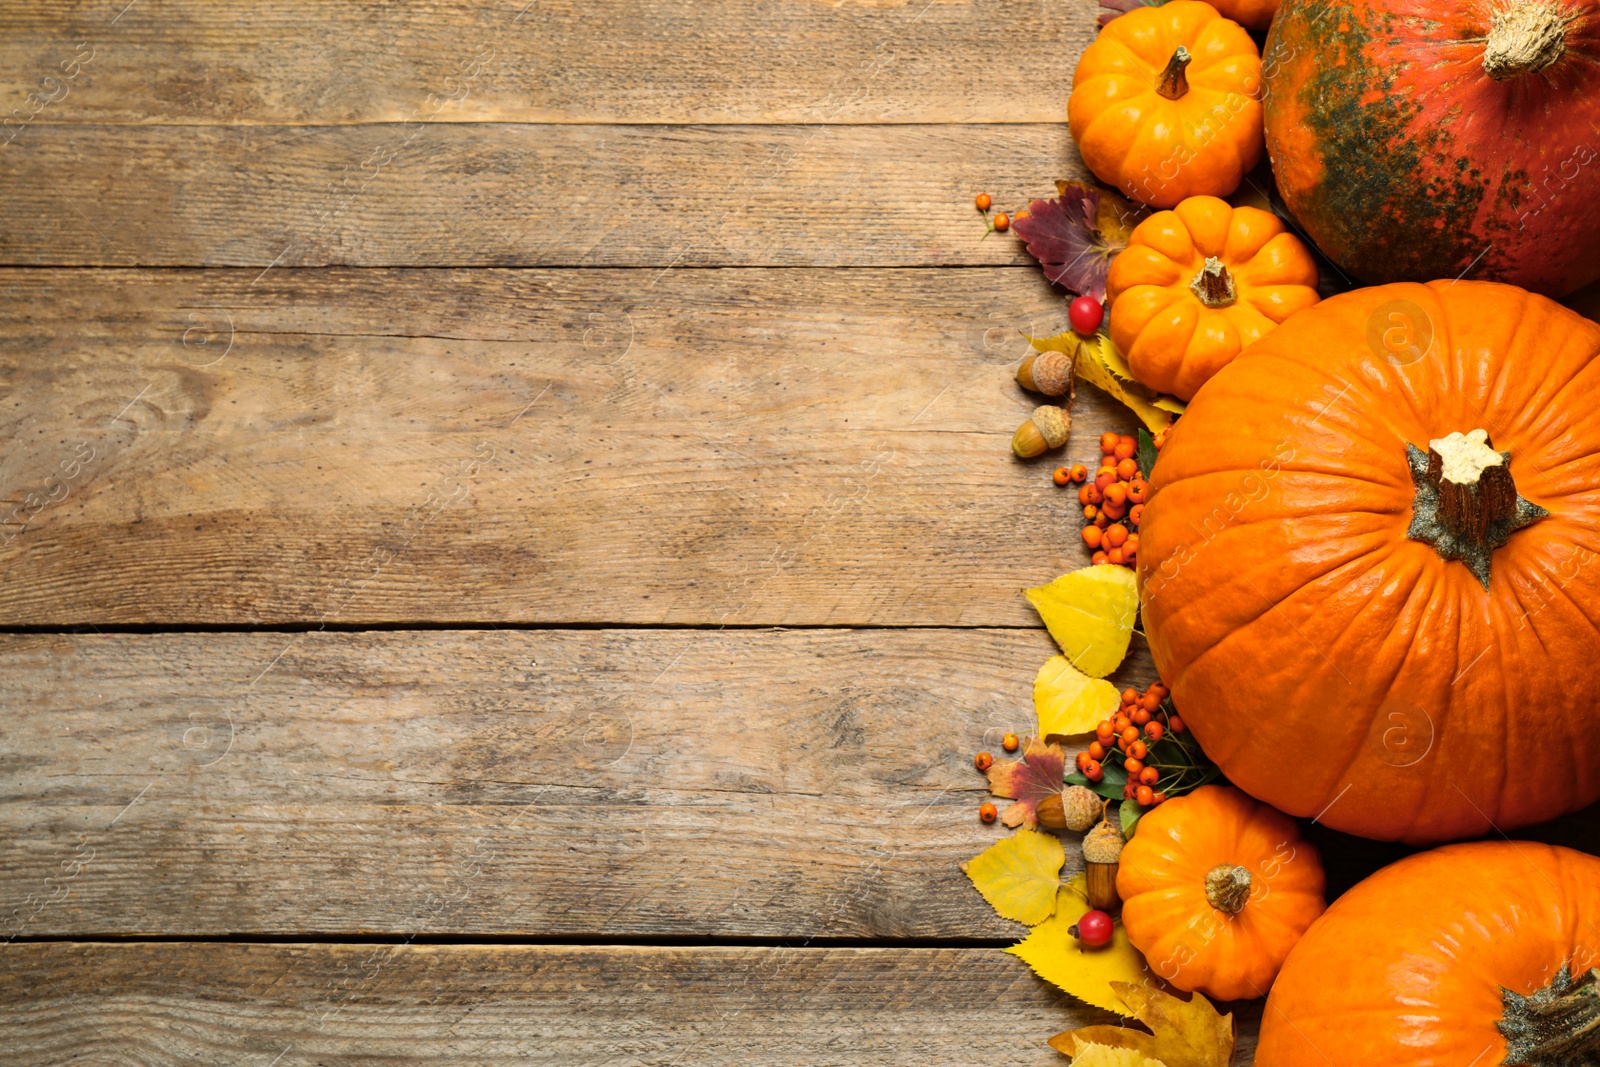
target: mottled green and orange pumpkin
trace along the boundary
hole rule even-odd
[[[1290,814],[1367,837],[1430,843],[1530,825],[1600,800],[1600,737],[1589,680],[1600,657],[1600,327],[1545,298],[1496,283],[1449,281],[1354,290],[1300,311],[1228,363],[1200,389],[1162,447],[1141,521],[1139,563],[1143,623],[1156,665],[1188,727],[1234,785]]]
[[[1273,21],[1263,59],[1266,140],[1276,179],[1288,207],[1318,246],[1343,269],[1365,283],[1465,277],[1492,279],[1560,297],[1600,277],[1600,0],[1285,0]]]

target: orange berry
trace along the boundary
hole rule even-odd
[[[1123,734],[1131,725],[1131,721],[1126,714],[1119,712],[1113,717],[1112,722],[1113,732],[1119,735]]]
[[[1160,779],[1160,773],[1158,768],[1148,766],[1139,772],[1139,780],[1141,784],[1152,786],[1156,785]]]
[[[1157,792],[1153,794],[1151,806],[1158,806],[1169,798],[1163,793]]]
[[[1108,563],[1107,554],[1103,551],[1096,551],[1091,558],[1091,565],[1100,565]]]
[[[1173,714],[1168,718],[1168,729],[1175,734],[1180,734],[1184,732],[1186,728],[1180,716]]]
[[[1139,759],[1130,755],[1124,760],[1124,768],[1127,772],[1131,780],[1141,771],[1144,769],[1144,763]]]
[[[1020,745],[1020,740],[1015,733],[1006,733],[1002,739],[1002,746],[1006,752],[1015,752]]]
[[[1157,432],[1153,437],[1153,442],[1158,451],[1162,448],[1168,436],[1168,430],[1164,429]]]
[[[1108,720],[1103,720],[1095,727],[1095,732],[1098,740],[1103,744],[1109,744],[1116,733],[1112,723]]]
[[[1070,473],[1068,469],[1064,467],[1057,467],[1052,474],[1052,479],[1055,485],[1060,486],[1066,486],[1070,481]]]
[[[1102,490],[1104,498],[1108,502],[1118,504],[1125,504],[1128,498],[1128,487],[1126,483],[1116,481],[1108,485]]]
[[[1090,760],[1082,772],[1087,779],[1093,782],[1097,782],[1103,779],[1103,767],[1098,761]]]
[[[1004,232],[1009,229],[1011,220],[1007,214],[1002,212],[995,215],[993,221],[993,228],[997,231]]]
[[[1119,442],[1120,438],[1116,433],[1108,431],[1102,435],[1099,441],[1099,447],[1102,454],[1109,456],[1113,454]]]
[[[1095,525],[1103,531],[1113,519],[1106,514],[1105,507],[1103,504],[1098,511],[1094,521]]]
[[[1154,712],[1159,708],[1162,698],[1158,695],[1152,692],[1147,691],[1139,700],[1139,706],[1150,712]]]
[[[1084,506],[1083,511],[1084,518],[1088,520],[1094,520],[1098,515],[1098,508],[1094,505],[1090,504]]]
[[[1087,481],[1088,473],[1087,467],[1083,464],[1075,464],[1070,469],[1069,476],[1073,482],[1081,483]]]
[[[1130,502],[1136,504],[1144,502],[1148,491],[1148,483],[1141,478],[1136,477],[1130,482],[1127,492],[1127,496]]]
[[[1094,484],[1098,490],[1103,491],[1110,486],[1119,481],[1116,472],[1113,468],[1102,468],[1096,473]]]
[[[1084,503],[1091,504],[1100,504],[1104,499],[1103,493],[1099,487],[1092,484],[1084,486],[1080,492],[1080,498]]]
[[[1148,807],[1153,804],[1154,794],[1153,790],[1147,785],[1139,785],[1135,792],[1135,801],[1144,807]]]
[[[989,194],[985,193],[979,193],[975,198],[976,209],[982,212],[987,212],[992,204],[992,200]]]
[[[1121,731],[1120,736],[1121,740],[1131,745],[1138,741],[1140,733],[1139,729],[1130,723],[1128,726]]]
[[[1145,734],[1151,744],[1159,742],[1164,735],[1165,729],[1161,723],[1157,721],[1151,721],[1145,727]]]
[[[981,771],[986,771],[992,766],[994,759],[992,754],[986,751],[980,751],[974,758],[974,762],[977,769]]]
[[[1090,758],[1089,753],[1085,751],[1081,751],[1076,754],[1075,764],[1080,773]]]
[[[1137,455],[1137,442],[1135,437],[1125,435],[1120,437],[1112,453],[1119,460],[1130,459]]]
[[[1101,529],[1097,526],[1092,525],[1084,528],[1082,532],[1082,538],[1086,545],[1091,549],[1098,549],[1102,543],[1103,533]]]
[[[994,804],[990,802],[983,802],[979,808],[979,816],[982,822],[987,823],[992,823],[996,820],[998,813]]]
[[[1014,213],[1012,220],[1013,222],[1027,218],[1030,216],[1030,211],[1022,210]]]
[[[1143,740],[1135,740],[1130,742],[1127,754],[1136,759],[1141,760],[1145,759],[1148,754],[1148,748],[1146,744]]]
[[[1102,512],[1110,517],[1111,521],[1119,520],[1124,517],[1127,511],[1127,507],[1126,503],[1112,503],[1107,501],[1102,508]]]
[[[1130,481],[1140,473],[1136,462],[1131,459],[1121,459],[1116,466],[1117,473],[1120,479],[1126,481]]]
[[[1129,509],[1128,516],[1129,520],[1135,525],[1140,525],[1142,521],[1142,517],[1144,510],[1144,504],[1140,503],[1136,503]]]
[[[1104,542],[1115,548],[1120,547],[1128,539],[1128,532],[1125,526],[1120,523],[1108,526],[1104,534]]]
[[[1120,695],[1120,699],[1123,704],[1132,704],[1138,701],[1140,694],[1136,688],[1130,687],[1126,687]]]
[[[1087,751],[1087,755],[1090,759],[1099,760],[1103,760],[1106,754],[1106,748],[1099,740],[1090,743]]]
[[[1106,554],[1108,563],[1115,565],[1123,565],[1127,563],[1125,555],[1120,547],[1114,547],[1107,550]]]
[[[1170,689],[1163,683],[1158,681],[1151,683],[1147,691],[1156,693],[1163,698],[1170,693]]]
[[[1139,536],[1137,532],[1130,532],[1124,547],[1125,554],[1136,552],[1139,544]]]
[[[1141,707],[1135,707],[1130,716],[1130,720],[1134,725],[1141,726],[1148,724],[1151,720],[1150,712]]]

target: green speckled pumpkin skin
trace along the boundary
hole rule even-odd
[[[1496,81],[1485,69],[1485,48],[1499,6],[1480,0],[1284,0],[1269,32],[1263,63],[1267,146],[1279,188],[1291,212],[1321,249],[1354,279],[1370,283],[1464,277],[1510,282],[1551,296],[1562,296],[1600,277],[1600,0],[1543,0],[1565,28],[1564,50],[1558,60],[1539,71]]]

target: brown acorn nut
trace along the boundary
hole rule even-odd
[[[1121,852],[1126,841],[1119,827],[1106,820],[1097,826],[1085,836],[1082,847],[1085,862],[1086,888],[1090,906],[1108,912],[1120,907],[1121,900],[1116,891],[1116,878]]]
[[[1074,358],[1066,353],[1052,351],[1030,356],[1023,360],[1016,373],[1016,380],[1024,389],[1052,396],[1066,395],[1072,387],[1074,364]]]
[[[1045,797],[1037,806],[1037,818],[1040,824],[1050,829],[1064,829],[1079,832],[1087,830],[1101,819],[1104,805],[1100,798],[1091,791],[1081,786],[1067,786],[1060,794]]]
[[[1023,423],[1013,436],[1012,446],[1014,453],[1021,458],[1031,458],[1066,444],[1070,423],[1070,415],[1062,408],[1047,405],[1036,408],[1029,420]]]

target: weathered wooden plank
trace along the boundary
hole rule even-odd
[[[1044,1042],[1061,1029],[1116,1020],[1052,990],[1018,960],[994,949],[695,948],[348,945],[134,944],[57,944],[0,949],[0,1015],[13,1061],[43,1067],[67,1063],[349,1065],[624,1063],[817,1067],[848,1064],[968,1065],[1002,1055],[1007,1064],[1051,1066],[1064,1062]],[[1251,1064],[1260,1003],[1236,1006],[1241,1067]]]
[[[214,0],[169,0],[153,7],[71,1],[15,0],[0,10],[0,100],[11,100],[13,130],[29,123],[339,123],[408,120],[431,115],[453,121],[574,122],[1063,122],[1066,93],[1077,56],[1094,34],[1093,4],[1029,0],[856,0],[779,4],[745,0],[586,0],[511,0],[490,4],[454,0],[398,5],[327,5],[305,0],[224,4]]]
[[[1064,329],[1063,305],[1032,270],[674,270],[652,277],[633,271],[161,271],[0,271],[0,461],[0,625],[213,624],[454,621],[740,625],[1036,625],[1018,589],[1084,563],[1072,496],[1049,483],[1049,461],[1021,464],[1009,456],[1009,435],[1035,403],[1010,378],[1030,334]],[[1133,425],[1123,409],[1087,387],[1075,405],[1079,427],[1064,457],[1088,460],[1103,429]]]
[[[13,635],[0,638],[0,890],[5,936],[300,934],[869,937],[1011,937],[1022,929],[994,915],[957,868],[1002,832],[975,817],[987,789],[972,754],[1032,725],[1031,676],[1053,647],[1043,631],[934,630],[542,631]],[[1142,649],[1124,671],[1130,682],[1154,677]]]
[[[1084,176],[1065,126],[654,126],[454,124],[431,123],[326,127],[191,127],[37,126],[0,154],[0,182],[8,191],[7,225],[0,232],[0,263],[42,265],[354,265],[881,266],[1024,263],[1027,255],[1011,235],[987,239],[971,197],[987,189],[1002,209],[1051,192],[1054,178]]]

